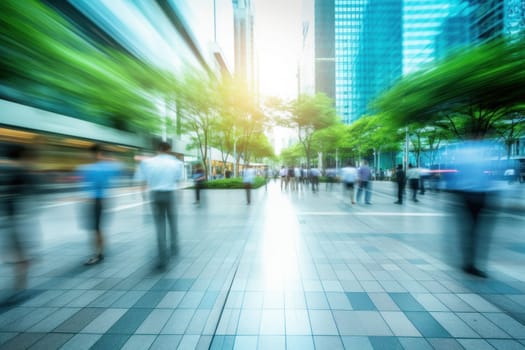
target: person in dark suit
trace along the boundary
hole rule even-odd
[[[396,169],[395,175],[397,186],[397,200],[394,204],[402,204],[406,181],[406,175],[402,165],[400,164],[399,163]]]

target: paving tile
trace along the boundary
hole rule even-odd
[[[244,308],[262,308],[264,303],[264,294],[263,292],[259,292],[247,291],[244,296],[243,307]]]
[[[311,335],[311,328],[310,324],[308,311],[305,309],[285,309],[285,319],[286,335]]]
[[[308,311],[310,318],[310,322],[312,330],[312,335],[339,335],[336,324],[332,316],[332,312],[327,310],[317,310],[309,309]]]
[[[161,301],[157,304],[156,308],[169,308],[169,309],[178,307],[179,304],[184,297],[186,293],[187,292],[179,291],[170,291],[165,294]]]
[[[63,308],[58,310],[31,327],[29,330],[31,332],[51,332],[66,320],[68,319],[81,309],[75,308]]]
[[[21,333],[11,338],[6,342],[2,346],[2,350],[14,350],[27,349],[41,339],[47,335],[44,333]]]
[[[343,343],[345,349],[351,349],[370,350],[374,350],[370,341],[368,337],[360,336],[342,336],[341,339]]]
[[[347,293],[339,292],[326,292],[326,297],[330,306],[331,310],[352,310],[352,306],[347,295]]]
[[[392,350],[401,349],[402,347],[401,343],[399,342],[398,338],[394,337],[386,337],[370,336],[369,340],[374,350]]]
[[[486,340],[495,348],[498,349],[513,350],[524,349],[525,347],[523,344],[521,344],[515,340],[505,339],[490,339]]]
[[[408,337],[420,337],[421,335],[414,326],[407,318],[403,312],[386,311],[382,311],[381,315],[388,325],[394,334],[394,335],[399,337],[403,336]]]
[[[184,334],[186,329],[192,318],[195,311],[194,309],[175,309],[170,318],[169,318],[161,332],[161,334]]]
[[[457,312],[474,312],[475,310],[469,305],[456,295],[454,294],[443,293],[445,294],[435,294],[434,296],[438,298],[450,311]]]
[[[305,292],[305,296],[308,308],[311,309],[321,309],[326,310],[330,309],[330,307],[326,298],[326,294],[323,292]]]
[[[204,329],[207,323],[209,317],[212,313],[212,309],[197,309],[194,314],[193,317],[187,327],[186,332],[188,334],[203,334]]]
[[[476,294],[457,294],[457,296],[463,300],[471,306],[478,312],[500,312],[501,310],[497,307],[486,300],[481,296]]]
[[[120,349],[127,342],[130,336],[123,334],[104,334],[94,343],[90,349],[95,350]]]
[[[485,340],[483,339],[457,339],[457,340],[465,350],[493,350],[496,349]]]
[[[480,334],[485,338],[510,338],[510,336],[505,332],[481,314],[479,313],[457,313],[458,316],[473,329]]]
[[[435,350],[463,350],[463,348],[459,342],[455,339],[447,338],[427,338],[428,341],[432,346]]]
[[[150,350],[156,350],[173,349],[177,349],[179,344],[182,339],[182,335],[158,335],[155,340],[152,344],[150,348]]]
[[[525,326],[508,315],[503,313],[484,313],[484,316],[490,320],[493,323],[502,329],[514,338],[525,339]]]
[[[111,305],[111,307],[116,308],[129,308],[133,306],[142,296],[146,294],[146,291],[131,290],[131,291],[126,292],[123,296],[115,301],[116,302]]]
[[[132,307],[135,308],[155,308],[165,296],[168,292],[164,290],[160,290],[158,291],[149,291],[142,295],[136,302]]]
[[[97,307],[108,308],[112,306],[112,304],[113,304],[125,294],[125,291],[113,290],[109,290],[104,293],[88,305],[88,307]]]
[[[237,333],[241,335],[254,335],[259,334],[260,327],[262,315],[262,309],[242,309],[238,320],[238,324]]]
[[[264,335],[285,335],[285,327],[284,310],[277,310],[269,309],[271,310],[263,309],[262,311],[260,329],[259,334]]]
[[[216,334],[221,335],[235,335],[237,332],[237,328],[241,311],[240,309],[229,309],[224,309],[220,318],[219,323],[216,330]]]
[[[220,350],[224,349],[227,350],[231,350],[234,348],[235,342],[235,336],[214,336],[211,343],[210,350]]]
[[[72,333],[78,333],[101,314],[104,312],[104,309],[98,308],[84,308],[79,311],[66,320],[55,329],[55,332]]]
[[[427,311],[450,311],[436,296],[426,293],[421,294],[419,293],[415,293],[413,294],[412,294],[415,300]]]
[[[78,297],[74,299],[68,304],[66,304],[70,307],[86,307],[92,302],[104,293],[104,291],[98,290],[88,290]]]
[[[376,310],[376,308],[374,304],[370,298],[369,299],[368,293],[351,293],[347,292],[346,295],[350,303],[353,310]]]
[[[265,336],[259,336],[257,349],[260,350],[285,350],[286,348],[286,341],[285,336],[271,336],[267,335]]]
[[[152,309],[140,308],[134,309],[129,309],[109,328],[108,333],[113,334],[133,334],[146,318],[152,311]]]
[[[404,337],[399,337],[398,339],[400,343],[401,343],[404,350],[431,350],[433,349],[429,342],[424,338]]]
[[[285,300],[285,308],[288,309],[306,309],[306,301],[304,291],[286,291],[284,296]]]
[[[172,314],[174,310],[166,309],[155,309],[151,311],[151,312],[141,324],[137,330],[136,330],[135,334],[159,334],[166,323]]]
[[[24,332],[52,314],[59,310],[57,308],[37,307],[39,308],[34,308],[32,312],[27,314],[15,322],[9,324],[5,326],[3,330],[6,331]]]
[[[406,316],[424,337],[429,338],[433,337],[437,338],[442,337],[450,337],[450,335],[431,315],[427,312],[405,312]]]
[[[236,336],[234,345],[233,349],[236,350],[252,349],[256,349],[257,348],[258,340],[258,336]]]
[[[333,313],[339,332],[342,336],[348,335],[349,336],[391,336],[393,334],[387,324],[381,316],[379,312],[373,311],[334,311]]]
[[[323,349],[340,350],[344,350],[344,347],[340,337],[338,336],[320,336],[316,335],[318,336],[313,336],[314,343],[316,349]]]
[[[363,290],[369,293],[384,292],[385,292],[385,290],[383,286],[377,281],[360,281],[360,285],[362,286],[362,290]]]
[[[431,312],[432,317],[438,321],[451,335],[452,337],[459,338],[478,338],[481,336],[477,333],[455,314],[450,312]]]
[[[67,341],[59,350],[87,350],[91,348],[100,338],[103,334],[76,334]]]
[[[384,311],[398,311],[400,310],[398,306],[397,305],[387,293],[368,293],[369,298],[372,300],[377,310]]]
[[[73,337],[73,334],[59,333],[50,333],[47,334],[30,347],[29,346],[29,350],[39,350],[58,349],[64,344],[71,338]]]
[[[425,311],[425,308],[409,293],[389,293],[389,295],[392,299],[399,307],[401,311]]]
[[[85,328],[80,331],[83,333],[92,333],[103,334],[107,332],[127,311],[126,309],[106,309],[96,318],[88,324]]]

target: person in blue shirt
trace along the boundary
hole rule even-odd
[[[114,179],[122,174],[122,167],[118,162],[111,160],[104,155],[104,151],[100,145],[96,144],[90,148],[94,162],[92,163],[80,166],[77,171],[82,182],[84,183],[87,197],[87,228],[94,231],[95,235],[95,255],[86,261],[85,265],[92,265],[101,262],[104,258],[104,239],[102,231],[103,215],[104,208],[107,201],[108,191]]]

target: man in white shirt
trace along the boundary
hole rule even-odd
[[[243,175],[243,183],[245,187],[246,191],[246,195],[247,203],[249,206],[251,202],[251,188],[254,182],[255,178],[255,170],[251,167],[249,166],[244,170]]]
[[[166,218],[169,225],[169,234],[171,254],[175,255],[178,249],[177,244],[177,221],[175,208],[174,193],[178,182],[182,176],[183,162],[170,154],[171,146],[165,142],[160,142],[158,155],[142,162],[139,167],[136,176],[138,180],[144,182],[151,194],[152,208],[157,235],[157,239],[159,255],[159,262],[158,267],[164,269],[169,259],[166,232]]]
[[[342,168],[342,180],[346,188],[350,193],[351,203],[355,205],[355,197],[354,193],[355,191],[354,186],[355,180],[356,182],[358,176],[357,169],[351,164],[349,164]]]

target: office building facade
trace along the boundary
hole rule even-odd
[[[254,18],[251,0],[233,0],[234,18],[234,74],[240,79],[246,82],[248,88],[253,92],[255,92],[255,66],[254,43]]]

